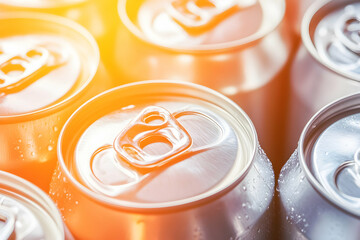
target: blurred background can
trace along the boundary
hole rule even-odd
[[[306,126],[301,136],[298,148],[283,168],[279,180],[279,188],[282,214],[281,219],[281,226],[283,233],[283,239],[358,239],[360,226],[360,189],[359,185],[360,177],[360,94],[356,93],[330,104],[317,113]]]
[[[291,30],[298,38],[301,34],[301,23],[303,18],[306,11],[310,6],[312,4],[317,1],[325,1],[323,0],[287,0],[286,2],[287,6],[286,13],[286,20],[290,22],[291,28]]]
[[[338,98],[360,90],[360,7],[359,1],[344,0],[346,1],[319,1],[312,5],[308,10],[304,18],[302,26],[302,37],[303,43],[298,51],[295,59],[292,64],[290,88],[290,102],[288,111],[287,122],[286,141],[284,147],[285,155],[290,156],[292,150],[296,147],[300,134],[306,123],[310,118],[314,114],[321,108],[332,101]]]
[[[230,98],[242,107],[251,118],[258,132],[259,138],[270,159],[277,159],[276,155],[281,145],[284,122],[283,111],[287,96],[284,86],[287,79],[283,74],[288,60],[292,44],[288,27],[282,20],[285,10],[285,2],[281,0],[225,0],[189,0],[185,1],[175,0],[145,0],[137,1],[119,0],[119,14],[121,21],[116,40],[114,66],[119,80],[118,85],[127,82],[151,79],[159,79],[180,80],[200,84],[214,89]],[[274,134],[278,137],[278,141],[273,141]],[[273,163],[276,170],[277,163]]]
[[[14,175],[1,171],[0,172],[0,235],[1,239],[38,239],[55,240],[71,239],[71,235],[66,235],[60,213],[50,198],[41,190],[32,184]]]
[[[79,23],[89,30],[98,42],[103,45],[115,29],[116,25],[113,21],[117,21],[116,10],[117,1],[115,0],[57,0],[0,0],[0,13],[6,13],[20,11],[28,11],[40,13],[49,13],[65,17]]]
[[[0,140],[1,144],[0,151],[1,156],[0,169],[20,176],[32,182],[44,190],[48,191],[52,173],[57,161],[56,152],[56,144],[59,133],[63,125],[72,112],[84,101],[109,87],[108,80],[103,70],[99,68],[99,52],[96,42],[88,32],[76,23],[60,17],[44,14],[24,13],[4,14],[0,16]]]
[[[240,239],[268,239],[271,233],[272,211],[272,201],[274,190],[274,175],[271,164],[258,143],[255,130],[249,118],[240,108],[219,93],[204,87],[189,83],[169,81],[146,81],[127,85],[110,90],[90,100],[75,112],[63,128],[58,145],[59,165],[54,174],[50,189],[50,195],[59,207],[66,223],[76,239]]]

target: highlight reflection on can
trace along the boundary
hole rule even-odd
[[[263,146],[269,151],[275,151],[273,135],[282,136],[281,126],[282,114],[278,109],[283,109],[285,94],[284,87],[286,79],[279,76],[288,60],[291,46],[289,30],[282,22],[286,3],[282,0],[208,0],[204,1],[192,0],[147,0],[137,1],[119,0],[119,13],[122,24],[119,28],[115,48],[115,67],[120,80],[119,85],[126,81],[137,81],[151,79],[179,80],[200,84],[211,88],[227,96],[240,105],[250,116],[256,127]]]
[[[360,171],[360,94],[358,93],[339,100],[330,104],[317,113],[309,122],[302,133],[298,148],[283,168],[279,180],[279,187],[282,212],[281,221],[284,239],[358,239],[360,224],[360,189],[359,185]]]
[[[360,22],[360,3],[357,1],[348,0],[344,1],[331,1],[319,2],[311,7],[306,14],[303,23],[302,30],[303,46],[301,46],[293,63],[291,74],[291,95],[290,100],[286,142],[285,150],[289,156],[293,148],[295,148],[302,129],[313,114],[321,108],[332,101],[360,90]]]
[[[1,144],[0,151],[1,156],[0,163],[0,169],[20,176],[32,182],[46,191],[48,190],[53,170],[56,165],[56,148],[57,138],[62,127],[66,120],[81,102],[89,98],[105,88],[107,80],[101,70],[97,73],[99,62],[99,52],[96,42],[88,32],[76,23],[60,17],[44,14],[24,13],[16,14],[3,14],[0,18],[0,140]]]
[[[0,172],[0,216],[1,220],[0,225],[0,239],[42,239],[49,240],[51,239],[62,240],[66,237],[70,239],[72,235],[69,235],[65,232],[61,216],[55,205],[47,195],[38,188],[26,181],[14,175],[1,171]]]
[[[238,106],[220,94],[207,88],[189,83],[169,81],[147,81],[123,86],[108,91],[90,100],[75,112],[63,128],[58,146],[59,166],[55,172],[51,184],[50,195],[59,207],[66,223],[76,239],[190,239],[194,238],[215,239],[230,239],[245,238],[266,239],[271,234],[271,205],[274,189],[274,175],[271,164],[258,144],[255,130],[249,118]]]
[[[92,35],[101,43],[107,39],[111,31],[113,31],[114,20],[116,20],[116,0],[110,0],[103,1],[97,0],[10,0],[12,1],[4,0],[0,0],[0,13],[7,13],[21,11],[29,11],[39,13],[48,13],[57,15],[68,18],[82,25],[91,32]]]

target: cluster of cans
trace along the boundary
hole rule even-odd
[[[360,239],[360,1],[351,0],[127,0],[0,0],[0,239],[242,239]]]

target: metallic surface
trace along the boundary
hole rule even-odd
[[[325,107],[312,118],[305,128],[301,136],[298,149],[282,169],[279,180],[279,186],[282,215],[281,226],[284,239],[358,239],[360,223],[360,214],[358,202],[359,184],[358,186],[359,176],[357,171],[359,140],[359,131],[360,127],[359,114],[360,94],[355,94],[332,103]]]
[[[180,80],[200,84],[211,88],[225,95],[241,106],[251,118],[256,128],[263,147],[272,158],[277,159],[277,146],[273,139],[273,135],[282,136],[282,122],[283,117],[281,109],[285,108],[286,91],[283,89],[287,78],[282,74],[289,57],[292,44],[288,27],[282,20],[285,9],[285,4],[283,0],[267,1],[250,1],[264,7],[261,18],[247,13],[249,24],[244,24],[251,26],[253,22],[260,21],[260,26],[255,33],[232,40],[227,39],[227,35],[243,33],[238,25],[245,21],[231,22],[227,28],[222,29],[222,21],[214,30],[212,26],[199,30],[202,36],[212,39],[220,36],[220,42],[200,44],[189,41],[178,44],[171,44],[166,42],[169,38],[164,37],[162,42],[151,39],[142,33],[127,15],[127,11],[134,11],[132,1],[120,0],[119,5],[119,12],[122,24],[118,29],[114,61],[119,81],[118,84],[149,79],[159,79]],[[221,19],[226,23],[232,19]],[[141,1],[140,4],[148,1]]]
[[[360,76],[353,74],[347,69],[342,66],[337,66],[325,59],[323,54],[319,54],[314,42],[313,34],[320,20],[335,9],[339,9],[357,1],[334,1],[318,2],[311,7],[306,14],[303,24],[302,34],[303,42],[299,49],[292,65],[290,81],[290,101],[288,111],[286,131],[286,144],[284,148],[285,153],[288,157],[297,144],[301,132],[307,121],[321,108],[332,101],[360,90]]]
[[[53,14],[68,18],[82,25],[91,32],[91,33],[99,43],[106,40],[106,39],[112,30],[113,24],[115,20],[115,14],[110,10],[116,8],[116,2],[112,0],[101,1],[97,0],[64,0],[59,1],[49,0],[18,0],[12,1],[0,0],[0,13],[6,13],[22,11],[28,11],[40,13],[46,13]]]
[[[274,176],[271,164],[257,142],[256,132],[249,119],[242,110],[233,103],[219,94],[209,89],[192,84],[168,81],[148,81],[116,88],[104,93],[89,101],[74,113],[65,126],[60,137],[58,152],[60,163],[54,174],[51,185],[50,194],[59,207],[69,228],[77,239],[87,239],[91,238],[100,239],[136,239],[140,238],[149,239],[237,239],[241,238],[254,239],[266,239],[270,235],[272,210],[271,205],[274,188]],[[151,200],[147,202],[111,197],[93,190],[80,181],[72,162],[76,144],[82,134],[94,121],[110,111],[124,107],[123,111],[127,111],[129,104],[153,105],[153,100],[156,96],[169,97],[180,100],[179,105],[187,104],[183,100],[188,98],[190,109],[192,102],[203,102],[209,109],[218,109],[220,116],[226,116],[226,122],[231,123],[235,131],[241,144],[249,144],[239,154],[235,162],[242,161],[246,164],[245,168],[236,169],[236,175],[214,187],[210,187],[211,191],[170,200]],[[191,191],[198,187],[195,182],[178,188],[180,194],[187,191]],[[212,177],[200,172],[199,179],[209,185],[206,180],[213,181]],[[225,155],[207,160],[211,162],[216,162],[217,158],[227,162]],[[194,165],[186,167],[187,171],[193,169],[194,173],[201,169]],[[139,124],[136,120],[125,131],[129,131]],[[174,130],[175,122],[164,128]],[[155,112],[154,108],[150,108],[142,113]],[[219,172],[223,172],[225,166],[218,165]],[[189,157],[190,163],[193,159],[201,162],[201,158],[195,158]],[[157,190],[159,196],[164,196],[161,188]],[[176,173],[174,177],[180,176],[185,169]],[[179,178],[175,184],[181,186],[182,182]],[[182,165],[174,162],[172,168]],[[180,148],[176,151],[187,151],[186,148]],[[169,167],[162,170],[165,175]],[[234,145],[233,141],[226,144]],[[139,115],[143,120],[145,115]],[[164,114],[163,110],[156,109]],[[156,104],[162,105],[161,101]],[[149,102],[144,103],[147,98]]]
[[[290,22],[291,30],[297,35],[295,36],[300,36],[301,34],[301,24],[305,13],[308,8],[315,2],[323,1],[325,0],[287,0],[286,2],[287,6],[286,15],[286,20]]]
[[[12,27],[16,31],[27,27],[32,26],[32,30],[26,30],[33,34],[35,30],[56,35],[57,31],[61,31],[63,38],[71,38],[70,42],[78,51],[82,63],[81,73],[74,90],[71,95],[55,103],[40,109],[25,113],[8,116],[6,115],[0,117],[0,140],[1,144],[0,149],[1,156],[0,165],[0,169],[16,174],[32,182],[47,192],[53,169],[57,163],[56,153],[56,149],[57,138],[62,126],[73,111],[84,101],[103,90],[109,87],[108,79],[99,64],[99,52],[95,41],[86,30],[71,21],[59,17],[42,14],[22,13],[20,15],[14,14],[6,15],[2,15],[0,21],[6,24],[0,24],[0,28],[5,28]],[[31,104],[27,102],[25,104]]]
[[[0,235],[1,239],[25,239],[29,240],[42,239],[65,239],[64,226],[59,212],[55,205],[47,195],[38,188],[26,181],[14,175],[0,171]]]

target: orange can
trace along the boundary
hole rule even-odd
[[[116,15],[116,0],[107,0],[103,1],[97,0],[10,0],[12,1],[4,0],[0,0],[0,12],[29,11],[41,13],[49,13],[65,17],[75,21],[87,28],[99,43],[105,41],[110,33],[114,31],[111,29],[115,26],[114,22],[117,20]]]
[[[285,0],[279,0],[143,0],[139,1],[119,0],[119,14],[121,21],[116,40],[114,66],[118,76],[118,86],[125,81],[130,82],[151,79],[179,80],[200,84],[211,88],[225,95],[241,106],[250,116],[258,130],[259,138],[271,159],[278,159],[276,150],[280,145],[284,115],[281,110],[285,108],[287,94],[285,89],[287,78],[284,74],[289,58],[292,47],[291,34],[283,19],[285,12]],[[274,141],[274,135],[278,137],[278,141]],[[282,164],[278,164],[279,171]]]
[[[98,71],[99,61],[99,52],[96,42],[88,32],[76,23],[60,17],[44,14],[24,13],[1,15],[0,20],[0,154],[0,169],[15,174],[33,182],[44,190],[48,190],[49,183],[53,169],[56,163],[56,142],[62,126],[75,108],[82,102],[107,86],[105,74],[102,70]]]

